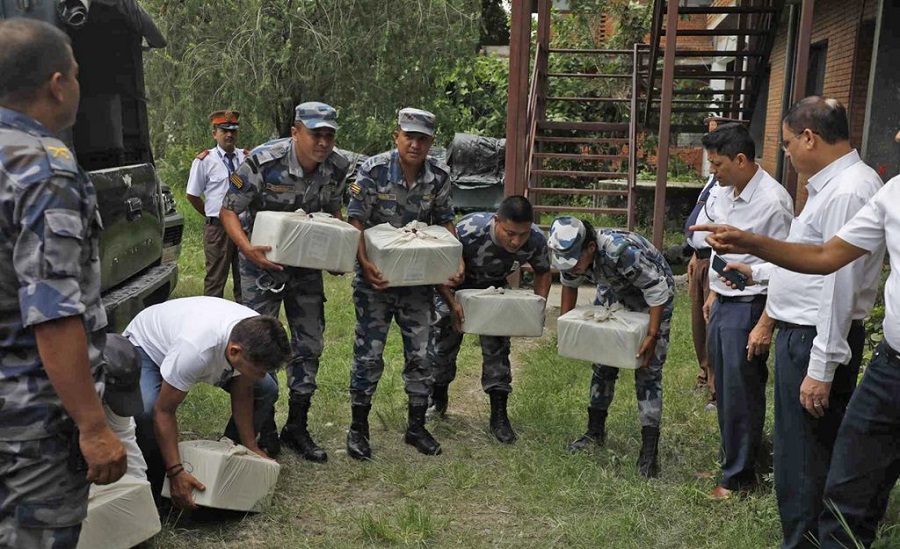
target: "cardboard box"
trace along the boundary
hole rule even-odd
[[[162,529],[148,480],[126,475],[113,484],[102,486],[94,485],[90,487],[87,516],[83,523],[77,549],[128,549],[152,537]]]
[[[462,249],[461,243],[444,227],[413,222],[401,228],[396,228],[386,223],[367,229],[364,233],[368,258],[381,271],[382,275],[389,282],[388,287],[431,285],[442,284],[458,272]]]
[[[557,325],[559,355],[624,369],[636,369],[640,364],[640,360],[635,358],[649,329],[649,313],[627,311],[618,304],[610,308],[603,306],[586,306],[578,307],[559,317]]]
[[[349,272],[354,269],[360,235],[360,231],[348,223],[321,212],[308,214],[300,210],[296,212],[258,212],[255,219],[250,243],[255,246],[271,246],[271,250],[265,254],[268,260],[283,265],[338,272]]]
[[[459,290],[454,297],[462,307],[465,319],[463,326],[464,332],[480,335],[518,337],[540,337],[543,333],[543,328],[545,317],[545,299],[528,290],[512,290],[492,287],[487,289]]]
[[[270,503],[277,482],[280,466],[277,462],[261,457],[241,445],[236,445],[226,438],[220,441],[209,441],[201,440],[179,442],[179,451],[186,470],[206,486],[205,492],[194,491],[194,500],[197,505],[220,509],[257,512]],[[171,497],[169,481],[167,478],[162,490],[163,497]]]

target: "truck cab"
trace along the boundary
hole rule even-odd
[[[151,152],[143,68],[144,49],[165,47],[165,40],[147,13],[133,0],[0,0],[0,18],[24,17],[43,20],[57,26],[70,36],[79,70],[81,100],[75,125],[66,135],[58,136],[70,145],[81,167],[87,171],[96,188],[100,212],[104,228],[100,241],[101,283],[103,302],[107,312],[110,330],[121,331],[141,309],[166,300],[176,286],[184,220],[177,212],[170,191],[158,178]]]

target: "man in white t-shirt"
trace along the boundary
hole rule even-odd
[[[259,314],[247,307],[223,299],[208,297],[193,297],[173,300],[145,309],[134,318],[123,333],[137,348],[142,359],[141,386],[143,413],[136,417],[138,441],[148,465],[148,476],[155,498],[160,493],[164,476],[170,479],[173,502],[180,507],[194,507],[192,490],[206,488],[182,466],[178,448],[178,433],[176,410],[192,387],[200,382],[214,385],[230,392],[233,414],[224,434],[259,455],[269,457],[257,444],[256,437],[263,420],[271,413],[278,396],[278,384],[268,373],[276,370],[291,353],[286,332],[277,318]]]

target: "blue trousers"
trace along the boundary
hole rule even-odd
[[[814,549],[812,538],[818,535],[818,517],[823,509],[822,498],[837,433],[856,384],[865,340],[865,330],[861,323],[855,323],[849,332],[848,341],[852,354],[852,360],[836,370],[824,418],[814,418],[799,403],[800,386],[806,376],[812,344],[816,334],[816,327],[781,327],[775,342],[776,363],[775,368],[774,475],[776,492],[783,533],[783,549]]]
[[[748,487],[756,483],[756,466],[761,444],[765,415],[765,391],[768,374],[766,363],[767,355],[754,357],[752,361],[747,360],[747,343],[750,332],[757,323],[765,308],[765,298],[748,303],[717,300],[713,305],[708,326],[708,347],[710,364],[714,367],[718,417],[721,440],[721,487],[732,490]]]
[[[837,436],[824,493],[824,501],[840,511],[854,537],[866,548],[874,542],[877,527],[886,510],[891,490],[900,474],[900,359],[885,343],[881,343],[875,352],[859,385],[852,396]],[[827,507],[819,517],[819,540],[823,549],[836,549],[846,547],[855,547],[834,513]]]
[[[159,366],[147,354],[144,350],[137,347],[142,360],[140,383],[144,409],[142,414],[135,417],[137,441],[147,463],[147,475],[154,497],[157,498],[162,488],[166,466],[163,462],[153,424],[153,410],[161,390],[162,378]],[[254,384],[254,407],[253,418],[254,429],[257,434],[264,420],[274,413],[274,406],[278,396],[278,384],[271,376],[267,375]],[[240,442],[233,418],[231,418],[223,434],[236,442]],[[234,378],[221,387],[230,393]]]

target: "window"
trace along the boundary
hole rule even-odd
[[[819,95],[823,94],[826,65],[827,51],[827,41],[821,41],[810,46],[808,70],[805,93],[806,96]]]

